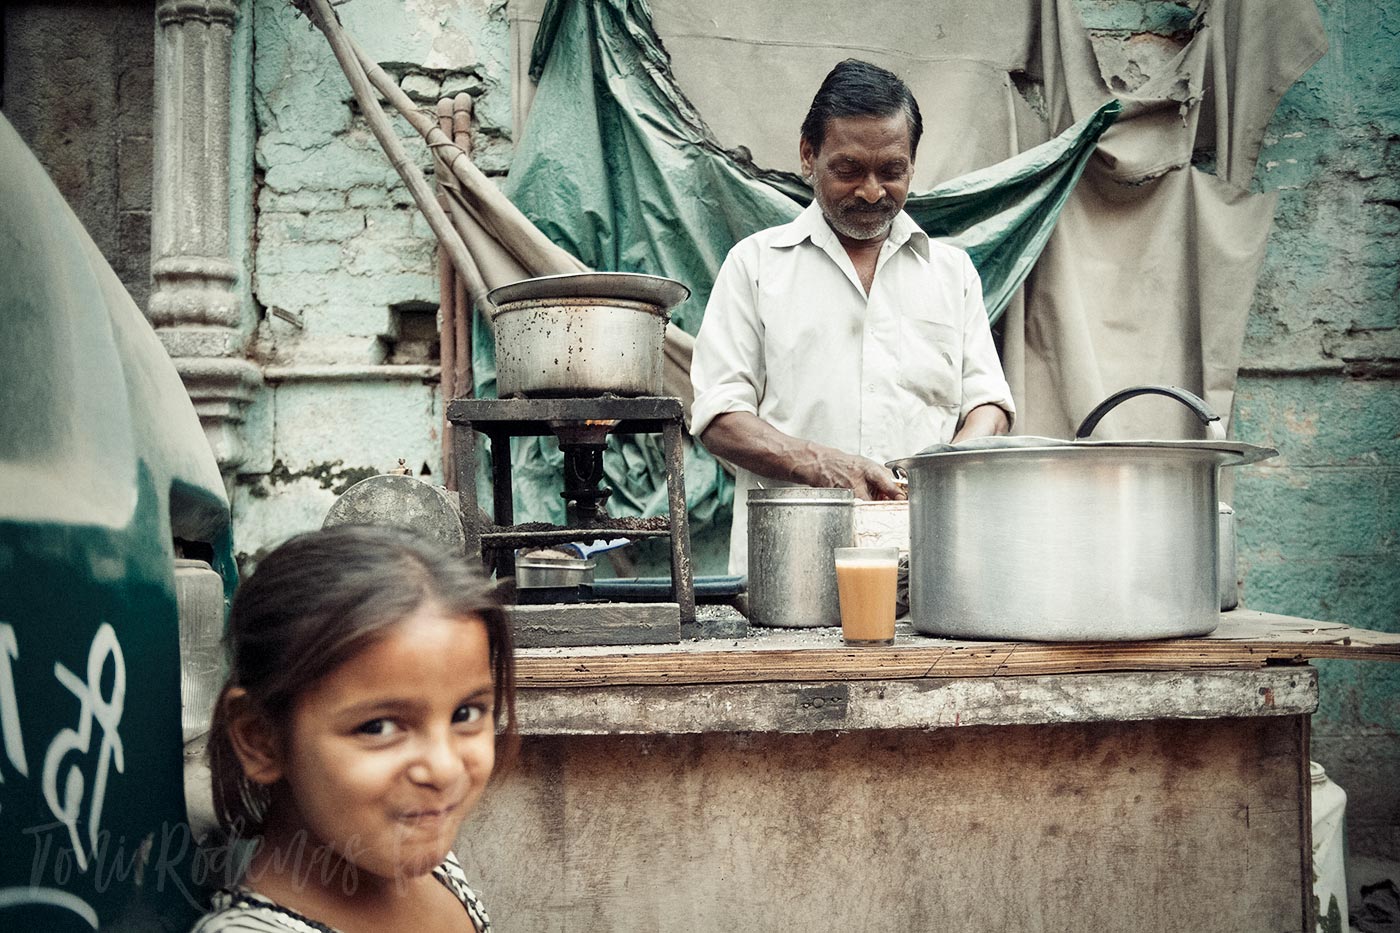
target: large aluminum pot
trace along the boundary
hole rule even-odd
[[[790,628],[840,626],[840,614],[833,549],[852,545],[854,534],[854,497],[849,489],[783,487],[750,490],[747,497],[748,535],[748,618],[753,625]]]
[[[496,342],[497,390],[500,397],[576,397],[610,393],[627,396],[655,396],[663,394],[664,336],[670,310],[689,296],[689,289],[678,281],[650,275],[608,272],[555,275],[521,281],[492,290],[488,296],[495,309],[490,313]]]
[[[908,471],[911,508],[911,622],[918,632],[948,637],[1051,641],[1152,639],[1207,634],[1217,626],[1220,609],[1218,581],[1218,469],[1275,456],[1277,451],[1219,439],[1200,441],[1092,441],[1086,439],[1106,410],[1131,396],[1148,392],[1178,397],[1218,430],[1218,419],[1200,399],[1179,389],[1153,386],[1125,390],[1108,399],[1082,423],[1074,441],[1024,437],[987,438],[961,445],[939,447],[889,464]]]

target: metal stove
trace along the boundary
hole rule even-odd
[[[593,603],[514,607],[517,641],[523,646],[670,642],[679,640],[680,627],[695,624],[695,603],[683,469],[683,413],[679,398],[596,396],[584,398],[455,399],[448,404],[448,419],[455,427],[453,440],[462,523],[469,557],[478,556],[501,577],[514,574],[515,549],[598,539],[668,537],[670,543],[671,603]],[[669,514],[648,519],[609,517],[605,504],[611,492],[603,483],[603,453],[609,435],[662,434]],[[563,497],[567,506],[565,525],[543,523],[515,524],[509,438],[550,435],[557,437],[564,460]],[[483,434],[491,444],[494,524],[485,523],[477,502],[475,434]]]

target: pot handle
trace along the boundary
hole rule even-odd
[[[1189,391],[1175,386],[1163,386],[1145,385],[1123,389],[1111,395],[1091,411],[1082,421],[1075,434],[1075,440],[1087,439],[1093,432],[1102,418],[1114,407],[1132,397],[1147,394],[1155,394],[1174,398],[1189,408],[1206,427],[1210,439],[1223,439],[1224,435],[1219,416],[1212,411],[1201,398]]]

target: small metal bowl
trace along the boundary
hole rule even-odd
[[[574,558],[531,556],[517,557],[515,564],[516,571],[515,584],[517,589],[557,588],[592,584],[597,561],[590,558]]]

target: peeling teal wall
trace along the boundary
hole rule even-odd
[[[1279,448],[1279,459],[1241,472],[1236,493],[1244,599],[1251,607],[1388,631],[1400,629],[1400,300],[1400,3],[1342,1],[1319,3],[1330,50],[1284,98],[1268,130],[1256,180],[1262,188],[1280,190],[1276,222],[1249,323],[1235,412],[1238,437]],[[1314,756],[1349,794],[1347,829],[1351,851],[1400,858],[1400,664],[1320,661],[1321,707],[1313,720]]]
[[[441,406],[427,341],[415,340],[426,315],[429,329],[439,298],[433,239],[425,221],[365,122],[323,36],[285,0],[244,0],[251,135],[248,176],[256,191],[250,242],[254,315],[252,354],[265,368],[268,383],[248,411],[244,434],[248,455],[232,490],[240,555],[251,556],[297,531],[318,526],[345,482],[394,467],[401,457],[418,476],[441,483],[440,439]],[[474,154],[478,165],[489,174],[503,174],[510,160],[509,32],[503,4],[487,0],[358,0],[337,7],[347,29],[417,103],[431,109],[440,97],[469,92],[475,102]],[[413,160],[431,175],[431,157],[415,132],[395,113],[393,120]]]
[[[1330,50],[1284,97],[1266,132],[1254,189],[1279,191],[1276,218],[1247,330],[1231,430],[1239,439],[1278,448],[1280,457],[1236,472],[1235,493],[1243,603],[1253,608],[1386,631],[1400,631],[1400,324],[1400,2],[1319,2]],[[1321,707],[1313,719],[1313,756],[1349,794],[1347,829],[1352,852],[1400,860],[1400,665],[1372,662],[1320,661]],[[1197,6],[1152,0],[1077,0],[1097,48],[1146,71],[1171,50],[1173,36],[1189,27]]]
[[[1239,439],[1278,448],[1279,458],[1237,471],[1235,488],[1242,597],[1248,607],[1386,631],[1400,631],[1400,304],[1400,2],[1337,0],[1319,3],[1330,50],[1284,97],[1265,135],[1254,188],[1280,193],[1275,222],[1247,330],[1232,429]],[[1320,661],[1321,707],[1313,719],[1313,755],[1349,794],[1347,828],[1352,852],[1400,859],[1400,665],[1372,662]],[[1164,54],[1161,43],[1188,27],[1195,12],[1188,5],[1152,0],[1077,0],[1099,49],[1112,45],[1124,59]]]

